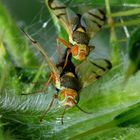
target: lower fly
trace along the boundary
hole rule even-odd
[[[47,54],[43,49],[39,43],[35,40],[30,37],[24,30],[22,30],[29,39],[33,44],[37,50],[39,50],[47,62],[51,70],[51,72],[48,80],[46,86],[48,87],[51,81],[53,85],[56,90],[56,94],[54,94],[54,95],[48,106],[48,108],[40,118],[40,121],[42,121],[46,115],[50,110],[53,105],[55,100],[57,99],[60,105],[60,106],[64,106],[64,110],[62,114],[61,121],[62,125],[63,123],[63,119],[65,112],[67,109],[72,107],[75,106],[80,110],[85,113],[91,114],[90,113],[85,111],[78,105],[79,99],[79,92],[81,88],[81,85],[77,75],[75,71],[75,67],[71,60],[72,58],[72,54],[68,55],[66,65],[65,62],[65,60],[67,55],[65,54],[61,62],[55,66],[55,65],[50,59]],[[65,65],[65,67],[63,67],[64,65],[64,63]]]

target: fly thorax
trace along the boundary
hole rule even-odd
[[[61,89],[59,90],[66,89],[64,88],[72,89],[78,91],[81,89],[81,85],[78,78],[71,72],[69,72],[65,73],[62,77],[61,75],[60,81],[61,79],[61,87],[60,85]]]
[[[73,107],[78,101],[77,102],[78,96],[77,91],[72,89],[67,88],[63,88],[65,89],[61,90],[58,96],[58,100],[60,105],[63,106],[69,107]]]
[[[75,42],[79,44],[84,44],[88,45],[89,43],[90,38],[89,37],[86,32],[82,31],[77,29],[77,30],[73,32],[72,37],[73,42]]]

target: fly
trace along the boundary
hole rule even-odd
[[[77,60],[81,61],[85,60],[92,49],[94,49],[94,46],[90,46],[89,43],[90,39],[94,37],[99,30],[101,29],[104,24],[105,20],[105,15],[103,11],[99,9],[92,9],[82,15],[74,12],[61,2],[57,0],[48,0],[47,3],[49,9],[52,16],[53,17],[61,23],[64,28],[67,32],[69,37],[69,42],[67,42],[63,39],[58,37],[58,39],[57,40],[67,47],[67,56],[65,62],[66,60],[64,67],[66,66],[67,60],[69,54],[72,53],[72,56]]]
[[[48,108],[41,117],[40,120],[41,122],[51,108],[52,107],[55,100],[56,99],[58,99],[59,104],[62,106],[64,106],[64,110],[62,115],[62,119],[61,121],[63,125],[63,119],[65,112],[67,109],[72,107],[75,106],[83,112],[86,113],[90,113],[85,111],[81,108],[80,108],[78,104],[79,100],[79,92],[81,88],[81,86],[79,80],[75,71],[75,67],[71,60],[72,55],[71,54],[68,56],[68,60],[66,65],[64,69],[63,66],[65,62],[65,60],[66,54],[64,57],[61,63],[60,63],[55,66],[55,65],[49,58],[47,54],[43,49],[39,43],[35,40],[30,37],[27,33],[22,30],[25,34],[30,40],[36,48],[36,49],[40,51],[40,52],[43,56],[47,62],[51,70],[51,73],[46,85],[48,86],[51,80],[55,88],[57,93],[55,94],[54,95],[48,107]]]

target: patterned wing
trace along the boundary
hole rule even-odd
[[[57,0],[48,0],[48,3],[47,4],[51,13],[54,18],[54,20],[56,20],[60,22],[70,36],[71,34],[74,26],[78,21],[78,16],[64,4],[61,2]]]
[[[112,68],[112,65],[110,61],[106,59],[102,59],[102,58],[100,59],[96,59],[92,62],[93,61],[86,60],[79,65],[78,65],[76,70],[78,74],[79,79],[81,82],[83,87],[84,87],[92,83],[97,80],[101,77]]]
[[[85,28],[87,32],[87,33],[90,37],[94,37],[99,30],[101,29],[105,22],[105,15],[103,11],[98,9],[92,9],[90,10],[84,14],[83,15],[81,19],[81,23]]]

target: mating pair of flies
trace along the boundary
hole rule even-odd
[[[91,81],[94,80],[98,79],[100,77],[105,73],[112,67],[111,63],[107,59],[103,59],[95,60],[94,62],[90,61],[86,61],[88,60],[88,55],[93,48],[94,50],[94,47],[90,45],[89,44],[90,39],[95,36],[96,33],[100,30],[103,25],[105,21],[105,16],[103,12],[101,10],[97,9],[92,9],[82,15],[81,14],[77,14],[75,13],[64,4],[57,0],[48,0],[47,2],[48,8],[53,18],[59,22],[64,28],[68,34],[69,38],[69,42],[67,42],[63,39],[61,38],[57,38],[57,42],[58,41],[63,44],[66,48],[66,50],[64,56],[59,64],[55,65],[49,58],[41,46],[37,41],[32,39],[28,34],[23,31],[26,35],[31,41],[33,43],[37,50],[39,50],[46,60],[51,70],[50,76],[48,80],[46,86],[47,84],[47,87],[52,79],[52,83],[55,88],[57,93],[55,94],[54,95],[48,107],[48,108],[43,115],[42,114],[41,120],[45,117],[46,113],[50,110],[56,98],[59,102],[61,106],[64,106],[64,110],[62,115],[62,119],[61,121],[63,125],[63,117],[66,110],[67,109],[72,107],[75,106],[82,111],[86,113],[88,113],[78,106],[79,99],[79,95],[81,88],[88,84],[83,85],[79,79],[78,70],[80,70],[80,66],[83,63],[90,62],[94,69],[90,71],[93,76]],[[72,59],[73,58],[81,62],[81,64],[76,67],[74,63],[73,64]],[[76,70],[77,67],[79,68]],[[87,80],[86,78],[85,81]]]

